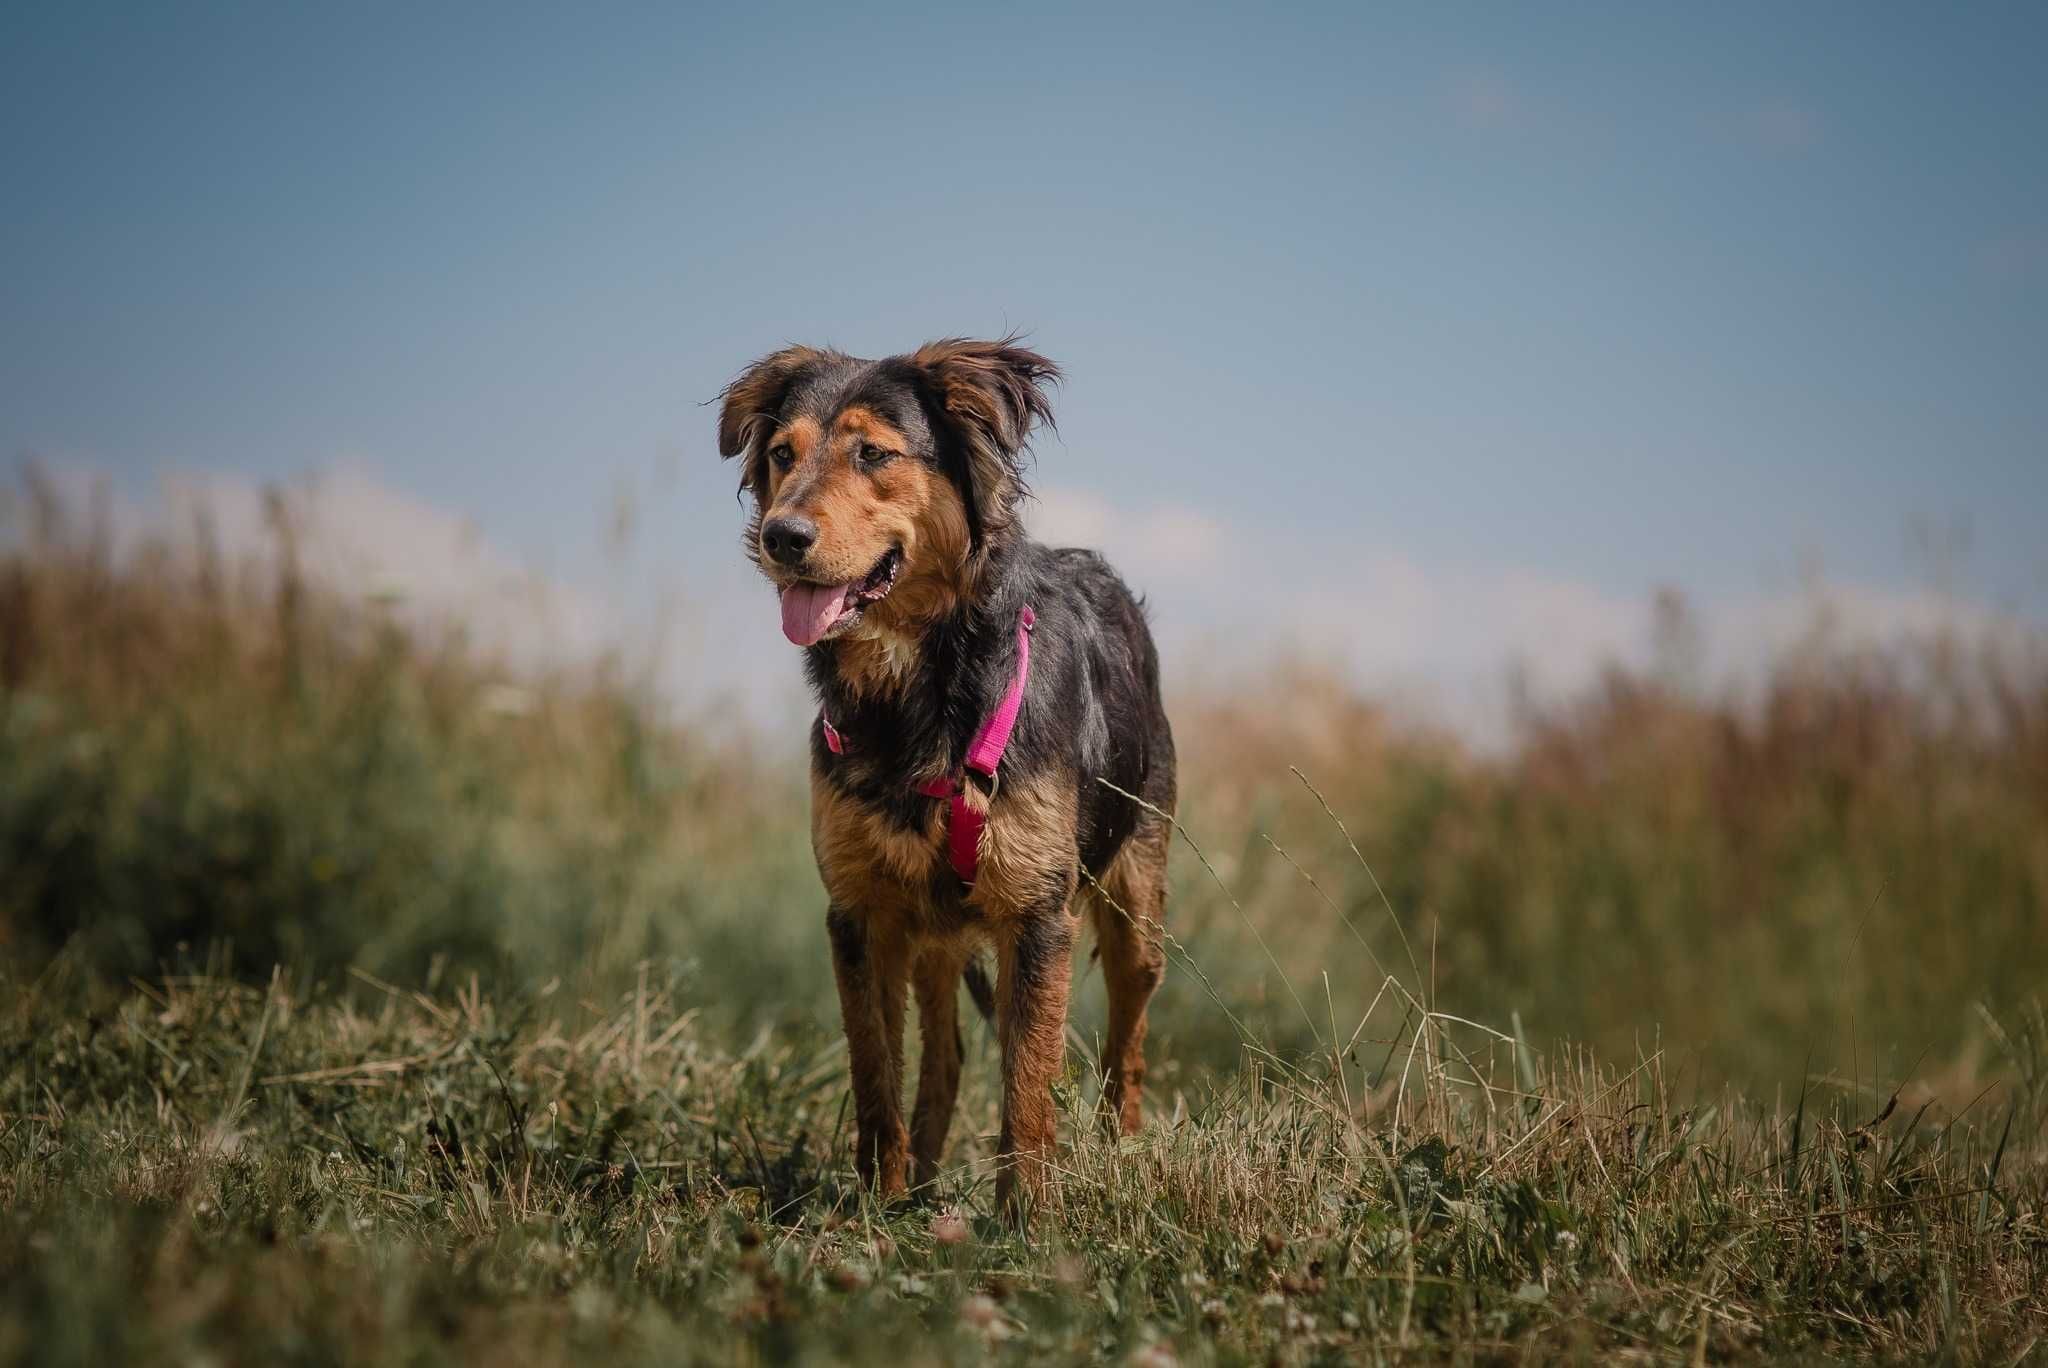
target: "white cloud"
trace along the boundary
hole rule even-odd
[[[1189,574],[1215,568],[1225,545],[1224,528],[1214,517],[1185,505],[1167,504],[1139,510],[1120,510],[1096,492],[1071,487],[1055,486],[1039,489],[1025,516],[1033,537],[1050,544],[1115,548],[1129,563],[1163,574]]]
[[[518,669],[589,665],[609,657],[682,710],[728,724],[735,718],[796,745],[810,708],[793,654],[772,626],[776,619],[773,594],[737,556],[717,573],[684,588],[655,586],[623,573],[600,587],[572,583],[524,564],[515,553],[490,541],[468,520],[386,484],[359,466],[341,466],[283,490],[300,566],[310,579],[345,595],[383,600],[404,619],[431,628],[453,628]],[[202,512],[223,558],[273,564],[280,550],[263,488],[238,477],[192,473],[165,480],[158,504],[142,513],[138,529],[187,538],[195,536]]]
[[[1516,692],[1538,702],[1559,700],[1593,682],[1606,665],[1649,666],[1657,650],[1654,603],[1530,567],[1487,568],[1423,563],[1403,550],[1382,548],[1334,566],[1322,558],[1309,565],[1291,539],[1202,517],[1200,535],[1181,548],[1160,530],[1176,524],[1175,505],[1127,510],[1088,490],[1054,490],[1036,530],[1101,549],[1149,599],[1170,677],[1217,688],[1259,676],[1279,661],[1306,661],[1335,669],[1418,719],[1454,728],[1482,746],[1509,740]],[[2019,646],[2044,640],[2039,629],[1975,603],[1944,594],[1814,582],[1794,590],[1734,597],[1689,606],[1701,687],[1738,690],[1795,650],[1819,645],[1844,651],[1948,634],[1956,640]]]
[[[1642,606],[1576,582],[1525,570],[1489,571],[1426,566],[1399,549],[1380,549],[1334,567],[1321,558],[1307,565],[1304,552],[1284,537],[1232,527],[1211,515],[1177,504],[1122,508],[1095,491],[1054,486],[1043,491],[1027,519],[1033,535],[1050,542],[1099,548],[1153,603],[1163,634],[1188,639],[1221,631],[1256,647],[1233,655],[1256,659],[1275,652],[1316,656],[1381,683],[1422,680],[1450,672],[1497,672],[1505,661],[1522,658],[1538,676],[1579,674],[1582,663],[1621,653],[1641,631]]]
[[[1053,485],[1027,511],[1027,524],[1040,540],[1099,548],[1148,599],[1170,679],[1180,688],[1261,682],[1279,662],[1322,664],[1417,719],[1453,728],[1483,747],[1511,738],[1512,686],[1536,701],[1557,700],[1592,682],[1606,664],[1649,665],[1655,648],[1653,604],[1540,570],[1427,564],[1398,548],[1379,548],[1332,566],[1283,534],[1243,527],[1175,502],[1129,508],[1089,489]],[[459,627],[518,666],[580,663],[611,653],[637,665],[684,710],[722,718],[733,713],[771,738],[799,736],[808,711],[793,656],[773,630],[773,595],[740,564],[660,603],[596,594],[531,571],[463,519],[384,484],[360,468],[342,468],[285,494],[302,569],[336,591],[382,598],[416,622]],[[1817,583],[1689,606],[1702,686],[1735,687],[1800,648],[1850,650],[1936,636],[2041,648],[2040,629],[1951,594]],[[263,489],[235,476],[189,475],[169,480],[149,507],[112,506],[118,545],[148,534],[189,544],[203,521],[226,560],[271,564],[279,548]],[[57,482],[76,508],[89,481],[69,471]]]
[[[602,600],[526,567],[484,538],[470,522],[385,484],[358,466],[341,466],[313,478],[273,487],[215,471],[167,474],[152,497],[140,502],[113,496],[109,484],[90,469],[70,466],[53,472],[50,480],[68,508],[104,507],[115,552],[126,555],[147,540],[187,553],[209,550],[227,567],[279,565],[288,545],[306,579],[349,598],[381,601],[405,621],[428,628],[460,628],[470,639],[524,667],[592,660],[621,641],[620,619]]]
[[[1453,728],[1484,745],[1506,740],[1511,716],[1511,671],[1519,688],[1536,697],[1559,697],[1588,682],[1605,662],[1639,657],[1648,614],[1644,606],[1582,583],[1529,571],[1429,566],[1402,552],[1382,550],[1342,566],[1300,567],[1284,549],[1250,545],[1229,586],[1182,583],[1155,594],[1164,654],[1194,661],[1210,683],[1224,685],[1268,669],[1275,660],[1305,660],[1332,668],[1415,719]]]
[[[1944,637],[1964,644],[1994,644],[2014,651],[2042,645],[2042,630],[1984,604],[1951,594],[1927,590],[1889,590],[1859,584],[1814,582],[1797,591],[1749,596],[1710,606],[1704,616],[1713,649],[1710,660],[1723,674],[1737,676],[1805,649],[1858,651]]]
[[[1335,571],[1274,583],[1271,621],[1297,638],[1299,645],[1336,658],[1362,673],[1388,680],[1499,669],[1507,661],[1521,661],[1541,675],[1576,675],[1585,662],[1621,653],[1640,624],[1637,606],[1581,584],[1524,571],[1477,571],[1427,567],[1401,552],[1381,552]]]

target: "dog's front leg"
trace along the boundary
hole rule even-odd
[[[1063,901],[1043,911],[1023,915],[998,934],[998,1025],[1003,1072],[997,1206],[1019,1224],[1028,1217],[1028,1207],[1043,1190],[1056,1139],[1056,1118],[1050,1086],[1062,1066],[1076,922]]]
[[[834,905],[826,919],[848,1045],[857,1129],[856,1165],[861,1179],[886,1199],[905,1193],[908,1138],[901,1113],[903,1037],[908,955],[899,937],[881,935],[859,911]]]
[[[966,956],[957,946],[940,945],[927,948],[915,961],[912,972],[914,995],[918,1005],[921,1046],[919,1076],[911,1128],[914,1181],[921,1190],[936,1181],[957,1098],[962,1060],[957,1001]]]

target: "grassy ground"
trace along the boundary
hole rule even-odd
[[[844,1076],[796,763],[658,716],[617,671],[516,678],[475,649],[300,580],[282,517],[279,562],[256,568],[160,549],[123,560],[31,486],[0,549],[0,1361],[782,1358],[1259,1360],[1623,1355],[1647,1359],[1857,1356],[2012,1364],[2048,1355],[2048,1031],[2037,994],[2048,955],[2048,670],[1935,642],[1879,657],[1803,652],[1754,699],[1704,700],[1667,677],[1616,677],[1494,759],[1388,726],[1372,707],[1314,676],[1276,681],[1287,703],[1181,696],[1190,844],[1176,852],[1172,971],[1155,1013],[1153,1127],[1119,1144],[1094,1127],[1089,1071],[1102,994],[1082,967],[1058,1194],[1025,1241],[989,1222],[993,1046],[976,1025],[948,1177],[920,1206],[877,1212],[851,1186]]]
[[[2037,1356],[2048,1325],[2048,1167],[2042,1163],[2044,1024],[2038,1013],[2012,1025],[2028,1075],[1973,1119],[1886,1106],[1848,1127],[1818,1104],[1788,1115],[1682,1085],[1656,1055],[1606,1071],[1576,1055],[1547,1061],[1435,1018],[1390,1059],[1282,1062],[1249,1050],[1243,1067],[1163,1098],[1172,1111],[1137,1139],[1115,1142],[1090,1123],[1084,1041],[1063,1092],[1072,1147],[1028,1242],[989,1219],[992,1042],[978,1038],[955,1167],[923,1205],[878,1211],[851,1186],[842,1053],[822,1031],[723,1046],[667,991],[648,986],[607,1004],[413,992],[359,978],[343,993],[181,975],[98,999],[58,969],[7,1014],[0,1118],[0,1357],[37,1362],[213,1361],[735,1361],[805,1353],[864,1362],[926,1362],[997,1354],[1023,1363],[1131,1355],[1146,1363],[1619,1355],[1648,1360],[1851,1355],[2006,1364]]]

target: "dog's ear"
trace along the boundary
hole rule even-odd
[[[1053,423],[1048,388],[1061,378],[1057,366],[1044,356],[1018,345],[1014,337],[996,341],[946,339],[930,343],[910,355],[909,362],[924,375],[937,407],[957,439],[963,456],[970,529],[977,544],[1010,528],[1017,503],[1024,492],[1020,458],[1036,425]]]
[[[751,457],[742,470],[742,488],[752,485],[754,449],[769,430],[793,382],[824,353],[809,347],[791,346],[755,361],[721,392],[722,405],[718,427],[718,444],[721,457],[729,458],[746,453]]]

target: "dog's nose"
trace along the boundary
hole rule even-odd
[[[793,567],[801,562],[817,539],[818,529],[814,521],[800,516],[786,516],[773,519],[764,526],[761,533],[762,546],[772,560],[786,567]]]

